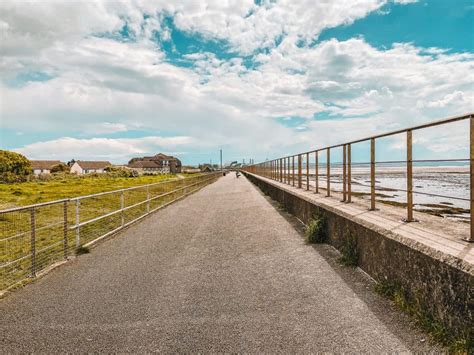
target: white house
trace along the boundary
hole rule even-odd
[[[57,160],[30,160],[31,165],[33,170],[34,175],[45,174],[49,174],[52,167],[56,165],[61,164],[61,161]]]
[[[91,173],[103,173],[105,172],[105,168],[112,165],[110,162],[106,161],[76,161],[71,167],[70,172],[73,173],[79,174],[79,175]]]

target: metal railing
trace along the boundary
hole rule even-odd
[[[82,247],[86,247],[122,229],[165,206],[182,198],[217,180],[222,173],[218,172],[182,179],[178,179],[73,198],[8,209],[0,211],[0,292],[29,278],[34,277],[43,270],[61,261],[66,260]]]
[[[467,213],[470,226],[470,234],[463,239],[472,243],[474,239],[474,141],[474,114],[461,115],[416,126],[380,134],[318,149],[283,157],[244,167],[244,171],[265,177],[300,188],[305,185],[307,190],[314,189],[315,194],[324,189],[326,196],[331,196],[331,191],[337,191],[342,193],[342,201],[350,203],[354,195],[362,196],[366,195],[370,201],[370,210],[375,210],[376,204],[377,191],[398,191],[406,194],[406,200],[402,203],[393,203],[406,208],[405,222],[415,222],[413,194],[442,198],[465,204],[465,208],[459,208]],[[413,159],[413,132],[432,127],[451,124],[469,119],[468,138],[468,145],[469,157],[461,159]],[[469,197],[459,194],[455,196],[447,194],[426,192],[414,189],[414,167],[434,163],[464,164],[466,179],[465,184],[469,191],[464,191]],[[395,136],[405,134],[406,159],[385,161],[376,161],[376,142],[382,138]],[[398,166],[398,173],[405,176],[405,188],[381,186],[376,177],[378,165],[389,165]],[[370,161],[352,162],[352,152],[354,145],[360,143],[369,143]],[[342,162],[338,163],[331,162],[331,153],[337,149],[342,149]],[[354,179],[354,172],[357,168],[360,176],[367,174],[369,184],[364,184],[364,179]],[[325,165],[321,164],[321,157],[325,157]],[[335,183],[339,189],[334,189],[330,183]],[[354,185],[361,191],[353,192]],[[321,168],[326,170],[321,172]]]

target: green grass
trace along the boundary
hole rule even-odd
[[[357,247],[357,238],[353,232],[347,229],[345,229],[343,237],[343,243],[341,249],[341,256],[338,260],[341,265],[351,267],[355,267],[358,265],[358,261],[359,257]]]
[[[466,329],[466,333],[459,335],[454,335],[451,331],[435,320],[427,312],[418,300],[410,298],[402,286],[384,281],[380,281],[374,285],[375,292],[393,301],[395,306],[412,317],[419,327],[428,333],[434,340],[448,347],[450,353],[455,354],[472,354],[474,350],[472,338],[472,330]]]
[[[18,206],[22,206],[39,203],[93,194],[101,192],[110,191],[136,186],[144,185],[177,178],[176,175],[167,174],[150,176],[128,177],[110,177],[105,174],[102,176],[78,176],[72,175],[47,181],[39,181],[8,184],[0,184],[0,209],[4,209]]]
[[[313,217],[309,222],[305,231],[305,238],[307,243],[324,243],[327,238],[327,233],[326,228],[327,230],[326,222],[325,218],[321,216]]]
[[[32,219],[32,210],[28,209],[0,214],[0,264],[7,263],[8,267],[0,268],[0,290],[32,275],[32,246],[31,221],[35,220],[36,273],[52,264],[80,251],[81,246],[146,214],[148,210],[153,210],[183,195],[181,187],[209,178],[197,173],[189,178],[180,179],[173,175],[145,176],[134,178],[113,178],[105,176],[95,177],[73,177],[66,179],[64,184],[62,179],[39,182],[30,182],[0,186],[1,190],[0,196],[7,196],[16,206],[86,195],[164,181],[165,183],[123,191],[123,207],[131,207],[126,210],[87,224],[79,229],[79,240],[77,240],[77,229],[71,229],[76,223],[76,201],[36,207],[34,211],[34,219]],[[82,199],[79,208],[79,222],[85,222],[121,209],[122,192],[113,192],[108,194]],[[146,200],[149,193],[150,198],[157,197],[148,203],[137,204]],[[64,228],[64,215],[66,211],[67,225],[66,234]],[[13,194],[14,190],[23,192]],[[160,196],[166,193],[170,193],[165,196]]]

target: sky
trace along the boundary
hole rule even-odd
[[[130,158],[161,152],[178,156],[186,165],[219,160],[219,149],[223,149],[224,161],[261,161],[474,111],[474,2],[470,0],[299,0],[280,0],[86,1],[6,1],[0,2],[0,148],[19,152],[32,159],[89,160],[98,159],[125,164]],[[415,158],[465,158],[468,153],[467,121],[450,126],[414,133]],[[403,135],[377,141],[377,160],[406,155]],[[358,159],[367,160],[368,146],[362,145],[355,150]]]

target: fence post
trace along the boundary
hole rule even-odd
[[[283,174],[282,176],[283,172],[282,165],[282,160],[284,160],[280,158],[280,162],[279,164],[280,170],[280,174],[279,179],[280,177],[280,182],[283,182]]]
[[[309,153],[306,153],[306,186],[307,186],[306,190],[309,190]]]
[[[36,218],[35,207],[30,208],[30,220],[31,238],[30,242],[31,256],[31,277],[36,277]]]
[[[295,186],[295,160],[295,156],[292,156],[292,185]]]
[[[466,241],[470,242],[474,242],[474,184],[474,117],[472,114],[469,120],[470,120],[470,234]]]
[[[330,194],[330,148],[327,148],[327,195],[329,198]]]
[[[300,153],[298,156],[298,188],[302,188],[302,157]]]
[[[347,147],[347,202],[351,202],[351,144],[348,144]]]
[[[80,221],[80,201],[78,198],[76,201],[76,248],[79,248],[80,246],[80,225],[79,227]]]
[[[342,173],[343,193],[343,197],[342,201],[345,202],[347,199],[347,166],[346,168],[347,160],[347,153],[346,146],[345,143],[342,147],[343,151],[343,169]]]
[[[121,225],[123,226],[125,224],[124,211],[123,212],[124,204],[124,192],[122,189],[120,199],[121,219]]]
[[[371,205],[370,210],[375,210],[375,138],[371,138],[370,156],[371,158],[370,168],[371,168],[370,172],[371,180]]]
[[[151,212],[150,211],[150,198],[149,185],[147,185],[146,194],[147,192],[147,213]]]
[[[67,259],[68,257],[68,215],[67,217],[68,211],[68,201],[64,201],[63,204],[63,233],[64,253],[64,258]]]
[[[315,193],[319,193],[319,158],[318,160],[319,152],[317,151],[315,151],[315,185],[316,185],[315,189]]]
[[[407,146],[407,215],[406,222],[413,222],[413,176],[412,159],[413,161],[412,154],[412,130],[407,130],[407,138],[406,142]]]

